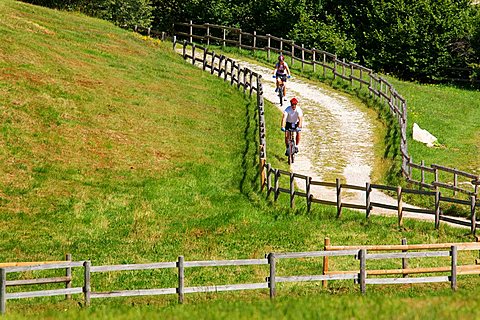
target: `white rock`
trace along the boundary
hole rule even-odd
[[[436,141],[437,143],[437,138],[430,133],[426,130],[422,129],[415,123],[414,122],[413,129],[413,139],[420,142],[424,143],[429,147],[433,147],[435,143]]]

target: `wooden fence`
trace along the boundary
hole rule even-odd
[[[480,176],[444,166],[433,164],[429,167],[425,166],[424,161],[419,164],[415,164],[412,157],[408,154],[407,141],[407,106],[406,101],[387,80],[377,75],[373,71],[358,64],[340,59],[334,54],[315,49],[307,49],[303,45],[299,46],[291,40],[273,36],[269,34],[265,35],[244,32],[240,29],[210,24],[193,24],[191,20],[189,23],[174,23],[175,35],[189,39],[192,44],[194,39],[209,45],[213,43],[225,46],[230,45],[245,49],[266,51],[269,59],[271,52],[280,53],[291,58],[291,64],[300,63],[303,71],[304,65],[311,65],[315,73],[319,68],[325,77],[330,73],[334,79],[339,78],[349,82],[351,86],[366,87],[371,95],[381,102],[387,104],[392,114],[397,120],[400,131],[400,152],[402,156],[402,172],[409,182],[416,184],[424,188],[435,190],[439,188],[448,189],[456,193],[478,196],[478,186],[480,182]],[[433,182],[426,182],[425,177],[427,173],[432,173]],[[413,178],[416,171],[420,170],[421,179],[417,180]],[[457,178],[463,179],[460,186]],[[452,179],[448,179],[449,175],[453,175]],[[182,28],[186,31],[176,30]]]
[[[438,190],[438,183],[435,191],[423,190],[418,190],[367,183],[361,186],[340,183],[339,179],[333,182],[314,181],[311,177],[287,171],[272,168],[270,163],[266,163],[266,149],[263,89],[261,81],[261,76],[247,68],[241,68],[238,63],[222,55],[218,55],[204,47],[186,41],[182,42],[182,54],[185,59],[190,59],[192,63],[200,66],[205,70],[210,70],[211,75],[215,73],[226,81],[230,78],[231,85],[235,85],[245,93],[249,87],[249,93],[256,92],[259,118],[260,164],[260,171],[262,190],[266,185],[267,197],[273,193],[275,202],[281,193],[287,193],[290,198],[290,206],[294,208],[296,196],[306,198],[307,210],[310,211],[312,203],[335,206],[337,210],[337,216],[340,217],[343,208],[365,210],[366,218],[369,218],[372,208],[381,208],[396,211],[398,215],[399,226],[403,224],[403,213],[408,212],[435,216],[435,228],[439,228],[440,221],[470,227],[471,233],[475,235],[478,224],[476,220],[476,208],[480,207],[476,195],[472,193],[469,200],[465,200],[447,197]],[[421,195],[425,197],[432,197],[435,206],[429,209],[415,208],[403,205],[403,197],[407,194]],[[315,198],[310,191],[313,186],[320,186],[336,189],[336,201]],[[371,198],[372,189],[394,192],[397,197],[396,205],[386,204]],[[448,216],[443,214],[442,208],[453,204],[465,207],[469,214],[469,219]],[[362,204],[344,202],[341,195],[344,190],[353,190],[357,192],[365,192],[366,203]],[[298,190],[298,185],[305,183],[305,192]],[[175,50],[178,43],[174,36],[173,49]]]
[[[295,283],[317,281],[352,280],[359,285],[361,293],[366,293],[366,284],[405,284],[443,282],[451,282],[452,290],[457,288],[457,275],[466,274],[480,274],[480,268],[471,268],[468,273],[457,266],[457,250],[479,250],[479,243],[458,243],[440,245],[434,248],[447,249],[449,251],[434,251],[391,253],[384,254],[368,253],[376,249],[369,247],[349,247],[345,249],[340,249],[329,245],[328,250],[308,252],[278,253],[272,252],[259,259],[185,261],[184,256],[179,256],[177,261],[140,264],[132,264],[93,266],[90,261],[72,261],[0,267],[0,313],[5,314],[7,300],[65,295],[83,294],[85,306],[89,306],[92,299],[122,297],[167,295],[177,295],[179,303],[183,303],[185,299],[185,294],[230,291],[268,289],[272,299],[277,295],[277,284],[291,282]],[[168,288],[156,288],[104,291],[96,291],[92,289],[91,273],[102,273],[139,270],[157,270],[160,269],[176,269],[177,286]],[[412,277],[407,279],[397,278],[372,278],[368,276],[374,273],[368,269],[365,261],[375,259],[396,259],[424,258],[428,257],[451,257],[451,267],[440,272],[449,272],[451,276]],[[67,268],[83,268],[82,284],[75,282],[77,286],[61,289],[7,292],[8,274],[28,273]],[[225,266],[269,266],[264,271],[264,278],[260,278],[257,282],[249,283],[222,284],[203,286],[185,286],[185,268],[196,268],[227,267]],[[343,272],[325,272],[325,266],[321,274],[299,275],[292,276],[279,273],[277,266],[283,259],[298,259],[298,263],[307,263],[304,258],[323,258],[324,264],[326,258],[343,256],[352,257],[359,261],[359,268],[353,271]],[[413,246],[390,246],[389,250],[414,250],[433,249],[433,245],[417,245]],[[423,269],[422,273],[438,272]],[[419,273],[409,269],[407,273]],[[377,273],[377,275],[386,275],[391,273]],[[24,281],[21,285],[29,284]]]

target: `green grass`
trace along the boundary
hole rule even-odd
[[[0,116],[1,120],[0,165],[0,261],[60,260],[66,252],[72,253],[74,260],[91,259],[93,265],[174,261],[182,254],[187,260],[261,258],[268,252],[321,250],[324,237],[329,236],[334,244],[397,244],[403,236],[411,243],[471,241],[467,231],[444,226],[434,231],[432,223],[406,221],[404,228],[398,228],[395,219],[377,216],[366,222],[361,214],[348,211],[338,220],[333,209],[315,206],[311,214],[305,214],[305,204],[299,201],[295,210],[287,209],[289,199],[283,194],[278,204],[266,199],[259,191],[257,167],[258,134],[255,102],[217,78],[186,63],[171,50],[171,44],[144,38],[101,21],[6,0],[0,3]],[[186,305],[177,305],[175,296],[93,300],[91,308],[82,308],[82,296],[75,296],[72,301],[62,301],[61,297],[8,301],[6,319],[42,318],[225,318],[296,317],[315,318],[322,316],[333,318],[398,317],[404,303],[413,306],[403,314],[427,318],[435,316],[454,317],[459,314],[477,316],[475,287],[480,283],[478,277],[459,278],[459,292],[453,294],[447,285],[391,286],[369,288],[367,296],[363,298],[351,282],[332,283],[327,291],[316,285],[280,286],[278,299],[272,304],[266,291],[186,295]],[[175,286],[175,275],[170,271],[93,274],[92,288],[99,291]],[[187,285],[221,284],[264,280],[266,268],[253,267],[242,270],[202,268],[187,273]],[[267,135],[269,160],[276,166],[285,166],[281,140]],[[279,264],[283,273],[318,272],[319,261],[302,266],[292,261]],[[273,106],[267,104],[266,117],[269,124],[278,122],[278,114]],[[81,270],[76,270],[74,286],[81,285]],[[340,260],[334,267],[345,267],[354,262]],[[471,263],[475,254],[462,256],[462,261]]]

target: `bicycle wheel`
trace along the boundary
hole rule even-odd
[[[295,149],[294,144],[291,142],[290,141],[289,147],[288,164],[292,164],[294,163],[294,159]]]
[[[283,86],[281,86],[280,85],[278,94],[280,101],[280,105],[283,106]]]

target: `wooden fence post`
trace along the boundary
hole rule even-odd
[[[187,59],[186,52],[187,41],[185,39],[183,42],[183,57],[185,61]]]
[[[267,60],[270,60],[270,49],[271,41],[270,34],[265,35],[267,36]]]
[[[226,40],[225,42],[226,38],[226,29],[222,29],[223,31],[223,47],[227,46],[226,45]]]
[[[184,257],[179,255],[177,263],[178,273],[178,286],[177,290],[178,298],[178,302],[183,305],[184,299]]]
[[[425,181],[425,173],[423,167],[425,166],[425,162],[423,159],[421,162],[422,169],[421,170],[421,181],[422,185],[421,185],[423,188],[423,184]]]
[[[367,252],[366,249],[360,249],[358,255],[359,255],[360,265],[359,281],[361,294],[365,294],[366,292],[366,256]]]
[[[291,65],[293,66],[295,59],[295,46],[293,41],[292,40],[291,49]]]
[[[238,46],[240,50],[242,46],[242,30],[240,29],[238,30],[239,34],[239,42]]]
[[[371,211],[371,185],[368,181],[366,184],[366,219],[369,219]]]
[[[91,275],[90,273],[91,261],[85,261],[83,265],[84,267],[84,285],[83,289],[84,295],[84,301],[86,307],[90,306],[91,286]]]
[[[72,287],[72,269],[71,267],[67,267],[65,271],[65,276],[70,280],[67,280],[64,287],[68,289]],[[68,252],[65,256],[65,260],[69,262],[73,261],[72,260],[72,255],[69,253]],[[66,300],[70,300],[72,295],[68,294],[64,296]]]
[[[312,198],[311,191],[311,183],[312,177],[307,177],[306,180],[306,196],[307,208],[307,212],[310,212],[311,210],[311,196]]]
[[[271,190],[271,164],[269,163],[267,164],[266,175],[267,193],[266,198],[268,198],[270,194]]]
[[[402,187],[400,186],[398,186],[397,191],[397,199],[398,217],[398,224],[400,228],[403,224],[403,217],[402,198]]]
[[[275,254],[273,253],[269,253],[267,257],[270,268],[270,275],[268,279],[268,283],[270,291],[270,298],[273,299],[276,295],[276,267]]]
[[[292,171],[290,174],[290,208],[294,208],[294,198],[295,194],[294,181],[294,174]]]
[[[452,245],[451,250],[451,286],[452,290],[456,291],[457,289],[457,247]]]
[[[323,77],[326,78],[326,55],[324,51],[323,53],[323,65],[322,63],[323,69]]]
[[[323,270],[322,274],[325,275],[326,275],[329,270],[329,258],[328,256],[324,256],[323,259]],[[330,246],[330,239],[331,238],[327,237],[324,240],[324,251],[327,251],[327,246]],[[327,280],[323,280],[322,283],[323,288],[327,288],[328,282]]]
[[[341,215],[342,211],[342,207],[341,190],[341,184],[339,178],[336,178],[336,191],[337,213],[337,217],[338,219]]]
[[[215,68],[214,66],[215,56],[215,51],[212,51],[212,55],[211,66],[211,73],[213,76]]]
[[[313,71],[315,74],[316,68],[316,52],[314,47],[312,50],[312,61]]]
[[[305,53],[304,48],[304,44],[302,44],[301,47],[302,48],[301,51],[301,59],[302,57],[301,63],[301,67],[303,73],[304,67]]]
[[[408,277],[408,274],[407,274],[403,271],[408,268],[408,258],[402,258],[402,265],[403,273],[403,277]],[[407,245],[407,240],[406,238],[402,238],[401,243],[403,245]],[[408,250],[402,250],[402,252],[408,252]]]
[[[336,78],[337,70],[336,72],[337,66],[337,57],[335,54],[334,59],[333,75],[333,80],[336,80]]]
[[[193,32],[193,25],[192,20],[190,20],[189,27],[189,31],[190,39],[189,37],[190,43],[193,43],[193,36],[192,38]]]
[[[456,187],[458,186],[458,177],[457,173],[454,173],[453,182],[453,186]],[[453,191],[453,196],[456,196],[457,194],[457,192],[455,188]],[[453,169],[456,170],[456,168]]]
[[[173,44],[173,51],[175,51],[176,44],[177,42],[176,35],[173,36],[173,42],[172,40]]]
[[[253,31],[253,53],[255,53],[256,45],[256,31]]]
[[[0,268],[0,314],[2,315],[6,313],[6,269],[4,268]]]
[[[440,191],[436,190],[435,195],[435,228],[437,229],[439,228],[440,218],[440,195],[441,195]]]
[[[207,46],[211,45],[210,44],[210,29],[208,23],[207,25],[206,32],[207,42]]]
[[[475,237],[476,231],[476,200],[475,196],[471,196],[471,232]]]
[[[195,65],[195,44],[192,44],[192,65]]]
[[[278,169],[275,169],[274,184],[274,201],[277,201],[279,193],[279,179],[280,173]]]
[[[203,71],[205,71],[207,66],[207,51],[208,50],[204,49],[203,60]]]

